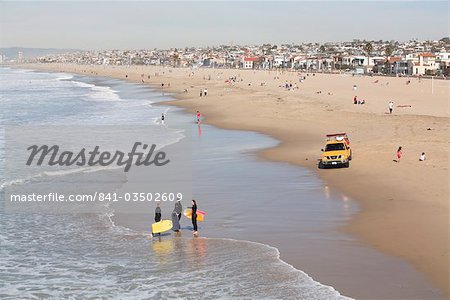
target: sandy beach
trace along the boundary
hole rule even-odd
[[[160,88],[164,82],[164,92],[171,93],[177,100],[170,103],[185,108],[190,112],[201,111],[205,122],[222,128],[254,131],[270,135],[281,142],[278,146],[260,151],[261,157],[271,160],[286,162],[312,169],[331,186],[359,201],[362,209],[342,230],[355,235],[368,245],[388,254],[405,259],[425,275],[449,297],[449,282],[449,121],[449,81],[412,78],[409,85],[406,78],[378,77],[356,77],[346,74],[303,74],[307,78],[300,84],[298,72],[255,71],[249,70],[181,69],[154,67],[122,67],[88,66],[47,64],[43,65],[27,65],[28,68],[70,72],[93,76],[106,76],[144,83]],[[317,165],[325,139],[325,133],[347,132],[351,142],[354,156],[349,169],[332,169],[318,170]],[[403,146],[403,156],[400,163],[393,162],[398,146]],[[299,89],[289,90],[284,88],[285,81],[295,83]],[[354,96],[366,100],[364,105],[353,105]],[[388,115],[388,104],[390,100],[394,101],[393,115]],[[200,89],[208,88],[207,97],[199,97]],[[422,152],[426,152],[427,160],[419,163],[419,157]],[[237,77],[235,82],[225,82],[231,77]],[[296,261],[288,261],[295,266]]]

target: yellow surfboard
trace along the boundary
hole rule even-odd
[[[171,220],[162,220],[159,222],[153,223],[152,226],[152,232],[153,234],[157,233],[161,233],[167,231],[171,229],[173,225]]]

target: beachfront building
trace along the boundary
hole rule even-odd
[[[450,74],[450,52],[440,51],[436,56],[436,64],[440,65],[439,66],[439,70],[440,74],[447,76],[449,76]]]
[[[297,70],[305,70],[307,65],[307,61],[306,56],[300,55],[293,57],[293,68]]]
[[[267,69],[272,69],[273,65],[273,57],[270,55],[266,55],[262,57],[260,63],[260,69],[269,70]]]
[[[285,68],[287,65],[287,58],[284,56],[274,56],[273,61],[273,67],[276,68]]]
[[[260,58],[258,57],[245,57],[243,58],[242,67],[244,69],[253,69],[257,67],[260,60]]]
[[[418,56],[411,59],[410,68],[410,70],[409,74],[418,76],[421,75],[431,75],[436,74],[437,71],[439,67],[436,63],[436,57],[434,54],[430,53],[419,53]]]
[[[352,58],[350,55],[346,54],[339,54],[334,57],[334,64],[336,69],[341,70],[346,70],[350,68],[352,63]]]
[[[253,69],[254,67],[254,61],[250,58],[244,58],[243,64],[243,68],[246,69]]]
[[[401,58],[402,57],[391,57],[389,60],[389,73],[391,74],[400,75],[398,74],[405,75],[411,75],[410,70],[410,62]]]

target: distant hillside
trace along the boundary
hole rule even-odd
[[[51,54],[56,54],[67,53],[79,51],[81,50],[77,49],[66,49],[44,48],[36,48],[14,47],[10,47],[8,48],[0,48],[0,55],[5,55],[7,60],[16,59],[19,51],[21,51],[23,54],[24,59],[28,59],[32,58],[46,55]]]
[[[445,37],[441,39],[440,40],[440,41],[446,43],[446,44],[450,44],[450,38],[449,37]]]

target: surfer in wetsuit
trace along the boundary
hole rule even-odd
[[[192,200],[192,216],[191,214],[192,222],[194,230],[193,234],[195,235],[199,232],[196,231],[198,230],[197,223],[197,205],[195,200]]]
[[[172,213],[172,223],[173,225],[172,230],[177,234],[175,235],[180,235],[180,231],[181,229],[177,213],[175,210]]]
[[[156,208],[155,211],[155,222],[160,222],[161,220],[161,211],[160,204],[158,203]]]
[[[174,210],[176,213],[179,221],[181,218],[182,210],[181,199],[177,198],[177,201],[176,201]]]
[[[160,204],[158,203],[155,210],[155,219],[154,217],[155,222],[160,222],[161,220],[161,211]],[[152,236],[154,236],[154,234],[152,231]],[[161,235],[160,233],[157,235]]]

